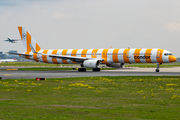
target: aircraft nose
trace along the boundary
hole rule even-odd
[[[173,55],[169,56],[169,62],[174,62],[178,59],[174,56]]]

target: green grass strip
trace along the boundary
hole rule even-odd
[[[58,78],[48,79],[45,81],[37,81],[34,79],[12,79],[0,80],[0,119],[63,119],[67,120],[72,119],[82,120],[87,119],[96,119],[100,120],[109,119],[163,119],[180,119],[179,109],[180,111],[180,76],[118,76],[116,77],[88,77],[66,78]]]

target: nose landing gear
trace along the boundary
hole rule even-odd
[[[156,68],[155,72],[159,72],[160,70],[159,69],[159,65],[163,63],[157,63],[157,70]]]
[[[154,71],[159,72],[160,70],[158,68]]]

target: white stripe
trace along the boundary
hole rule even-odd
[[[147,49],[141,49],[139,57],[140,56],[144,56]],[[146,60],[147,59],[140,59],[141,63],[147,63]]]
[[[63,49],[59,49],[57,52],[57,55],[62,55],[62,53]],[[58,64],[63,64],[62,59],[58,59],[57,57],[57,60]]]
[[[130,49],[129,52],[129,59],[130,63],[135,63],[134,57],[133,53],[134,54],[135,49]]]
[[[152,55],[151,56],[151,60],[153,63],[157,63],[157,58],[156,60],[157,52],[158,49],[152,49],[151,53]]]
[[[25,28],[22,27],[22,33],[23,45],[25,49],[25,52],[27,52],[27,43],[26,45],[27,41],[27,36]]]
[[[31,37],[31,44],[35,50],[36,52],[36,41],[34,40],[32,36]]]
[[[118,52],[118,60],[120,63],[124,63],[123,54],[125,49],[120,49]]]
[[[91,58],[91,56],[93,49],[88,49],[87,54],[86,52],[86,57],[89,58]]]
[[[162,58],[164,63],[168,63],[169,62],[169,58],[167,54],[165,57],[164,53],[171,53],[169,51],[165,50],[164,50],[162,54]]]
[[[33,52],[31,52],[28,54],[33,56],[30,56],[30,58],[29,56],[30,60],[34,60],[33,55],[33,54]]]
[[[37,54],[37,58],[40,58],[38,60],[41,62],[43,62],[42,57],[42,52],[45,50],[39,50],[41,51],[37,52],[41,54]]]
[[[53,63],[52,58],[52,57],[47,56],[47,59],[48,63]],[[48,50],[47,54],[52,54],[53,50]]]
[[[83,49],[78,49],[78,50],[76,54],[77,57],[81,57],[81,56]]]
[[[114,49],[109,49],[107,53],[107,61],[110,65],[110,63],[114,63],[112,56]]]
[[[71,54],[73,50],[74,49],[68,49],[67,54],[66,52],[66,56],[71,56]],[[68,59],[67,60],[68,64],[72,64],[72,61]]]
[[[98,54],[96,56],[98,57],[96,58],[102,59],[102,53],[104,49],[99,49],[96,54]]]

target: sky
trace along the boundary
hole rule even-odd
[[[20,39],[19,32],[17,26],[24,26],[43,49],[84,49],[95,48],[99,49],[104,48],[108,49],[111,45],[114,48],[156,48],[165,49],[171,51],[176,57],[180,57],[180,0],[169,1],[171,0],[0,0],[0,51],[6,52],[10,50],[16,50],[19,52],[24,52],[24,48],[22,42],[14,43],[10,43],[3,41],[9,37],[13,39]]]

